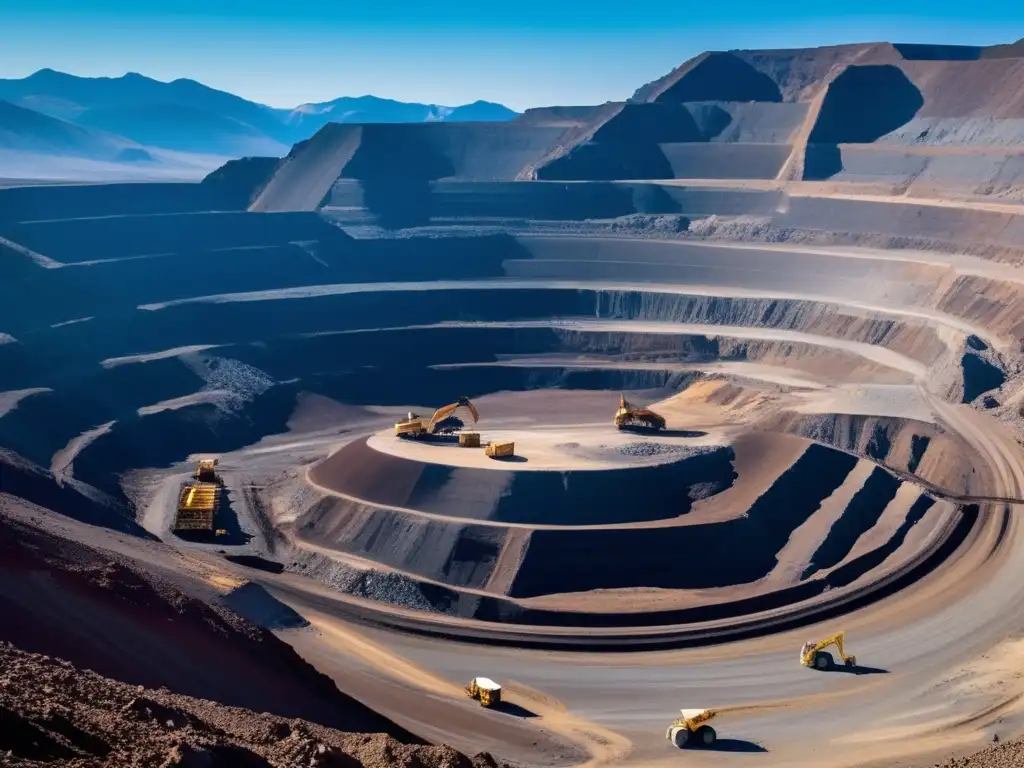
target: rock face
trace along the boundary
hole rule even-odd
[[[357,179],[364,189],[387,178],[428,186],[439,181],[677,179],[829,180],[881,184],[925,194],[934,191],[1018,196],[1024,183],[1024,166],[1013,148],[1024,136],[1024,61],[1018,50],[885,44],[782,51],[738,51],[705,53],[637,91],[629,101],[590,108],[531,110],[511,122],[486,126],[451,125],[327,127],[289,157],[254,205],[254,210],[302,210],[327,200],[332,184]],[[302,171],[315,155],[316,170]]]
[[[0,611],[5,618],[0,638],[23,650],[54,656],[129,684],[168,688],[178,693],[291,717],[301,717],[358,732],[388,732],[409,740],[409,734],[338,691],[332,682],[301,660],[288,645],[233,613],[187,595],[171,584],[147,573],[132,561],[108,555],[4,517],[0,519]],[[22,503],[7,497],[4,506]]]
[[[468,758],[447,747],[431,747],[340,691],[280,640],[229,611],[185,593],[130,560],[113,557],[7,517],[6,512],[25,502],[0,494],[0,686],[0,760],[4,765],[233,766],[495,766],[489,757]],[[250,613],[254,603],[251,584],[228,594],[227,604],[235,604],[244,592]],[[37,518],[51,513],[32,507]]]

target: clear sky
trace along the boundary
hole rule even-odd
[[[256,101],[282,107],[368,93],[403,100],[455,105],[479,99],[498,101],[516,109],[549,104],[591,104],[626,98],[639,86],[705,49],[794,47],[868,41],[988,44],[1024,38],[1024,0],[860,0],[705,0],[597,0],[569,2],[562,0],[0,0],[0,77],[23,77],[43,67],[89,76],[117,76],[133,70],[164,81],[186,76]]]

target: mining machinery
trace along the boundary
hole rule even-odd
[[[217,482],[216,468],[218,464],[218,459],[204,459],[198,461],[195,473],[196,480],[203,482]]]
[[[439,422],[453,415],[458,408],[467,408],[475,423],[480,419],[477,409],[467,397],[460,397],[457,401],[437,409],[428,421],[413,413],[409,413],[406,419],[395,424],[395,433],[398,437],[407,438],[421,438],[435,434],[435,430]]]
[[[717,711],[712,709],[680,709],[681,717],[674,721],[668,728],[666,732],[666,738],[678,748],[682,748],[690,744],[701,746],[710,746],[714,744],[717,738],[716,730],[706,723],[717,716]]]
[[[466,688],[466,692],[470,697],[479,701],[481,706],[491,708],[501,703],[501,686],[490,679],[485,677],[474,677]]]
[[[856,666],[856,657],[852,655],[846,655],[844,649],[845,633],[841,631],[818,642],[809,641],[803,644],[800,653],[800,663],[805,666],[821,669],[827,669],[832,665],[833,661],[831,654],[824,652],[824,649],[832,645],[836,646],[840,657],[846,666]]]
[[[198,460],[192,479],[181,484],[178,498],[177,511],[173,528],[176,532],[189,531],[220,536],[227,532],[222,529],[214,530],[214,520],[220,500],[221,489],[220,480],[216,472],[217,459]]]
[[[485,448],[485,455],[491,458],[508,458],[515,455],[515,446],[514,441],[490,441]]]
[[[615,425],[620,429],[641,427],[656,430],[664,429],[666,425],[664,417],[647,409],[636,408],[625,399],[624,395],[620,395],[620,404],[614,418]]]

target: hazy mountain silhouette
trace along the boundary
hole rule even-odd
[[[0,100],[0,150],[12,150],[49,155],[59,155],[85,158],[110,162],[147,162],[153,159],[147,150],[121,137],[90,129]]]
[[[274,109],[185,78],[165,83],[133,72],[117,78],[87,78],[45,69],[21,79],[0,79],[0,99],[20,107],[85,128],[97,129],[145,146],[216,156],[285,155],[294,143],[307,139],[328,122],[365,122],[492,121],[513,119],[517,114],[501,105],[480,101],[460,107],[408,103],[368,96],[302,105],[293,109]],[[47,125],[45,121],[32,122],[21,116],[19,134],[27,143],[30,124]]]
[[[448,122],[462,122],[473,121],[494,122],[511,120],[518,116],[516,112],[500,104],[482,101],[454,108],[434,104],[408,103],[368,95],[359,97],[344,97],[328,102],[304,104],[292,110],[282,110],[284,123],[310,136],[328,122],[347,123],[377,123]]]

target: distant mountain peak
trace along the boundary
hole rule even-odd
[[[132,146],[223,157],[260,156],[284,156],[292,145],[308,139],[328,122],[351,123],[420,123],[448,121],[498,122],[515,118],[518,114],[502,106],[481,100],[455,107],[398,101],[369,94],[301,105],[291,109],[276,109],[209,86],[192,79],[156,80],[133,70],[116,77],[82,77],[45,68],[23,79],[0,79],[0,98],[14,105]],[[30,118],[24,114],[18,118],[26,127]],[[96,152],[106,158],[110,153],[103,147]],[[54,124],[47,129],[56,132]],[[37,120],[33,125],[45,125]]]
[[[71,78],[74,76],[49,68],[41,68],[24,79],[27,80],[47,80]]]

